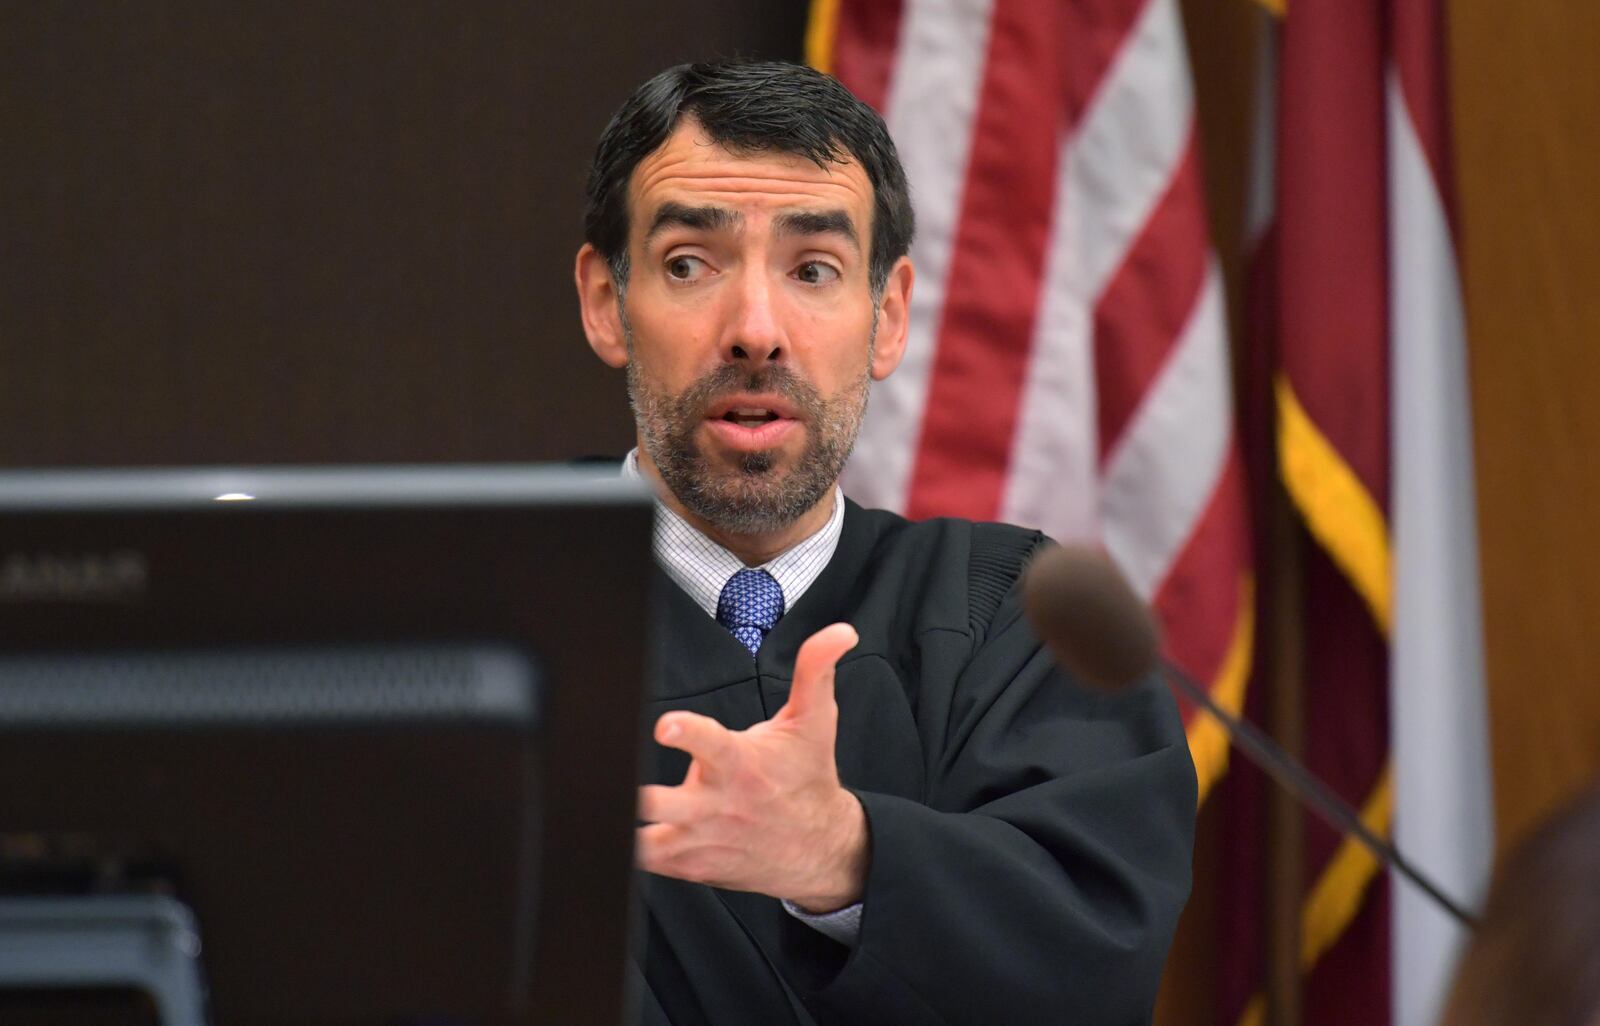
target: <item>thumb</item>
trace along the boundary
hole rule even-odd
[[[835,623],[815,633],[801,645],[795,661],[794,676],[788,701],[778,715],[787,719],[806,718],[834,705],[835,667],[840,658],[858,643],[858,634],[848,623]]]

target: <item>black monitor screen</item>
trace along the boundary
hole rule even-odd
[[[0,1010],[118,982],[97,980],[72,931],[112,928],[72,918],[125,901],[167,902],[187,915],[176,950],[199,966],[207,1018],[216,1024],[614,1022],[620,1019],[650,566],[651,505],[642,487],[611,474],[540,468],[440,468],[25,472],[0,475],[0,943],[29,955],[0,970]]]

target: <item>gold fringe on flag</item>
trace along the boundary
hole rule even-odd
[[[1254,579],[1247,572],[1240,583],[1236,622],[1225,656],[1209,691],[1213,699],[1226,711],[1236,716],[1241,714],[1251,668],[1254,638]],[[1202,802],[1227,768],[1229,753],[1229,738],[1222,723],[1201,709],[1196,712],[1187,732],[1188,740],[1198,779],[1199,797]]]
[[[838,20],[841,0],[812,0],[804,41],[805,61],[818,71],[831,74],[833,70],[834,47],[837,36]]]
[[[1301,938],[1301,963],[1307,970],[1322,957],[1355,917],[1366,888],[1379,869],[1379,861],[1365,845],[1353,836],[1343,839],[1309,895],[1302,913]],[[1392,760],[1386,760],[1372,791],[1360,811],[1361,823],[1377,837],[1388,839],[1394,804]]]
[[[1342,840],[1307,899],[1301,911],[1301,968],[1308,973],[1345,930],[1358,912],[1365,890],[1380,869],[1377,859],[1361,842],[1351,836]],[[1394,800],[1392,760],[1386,760],[1374,789],[1360,810],[1361,822],[1378,837],[1388,840],[1391,828]],[[1266,1006],[1264,994],[1258,992],[1252,997],[1238,1021],[1238,1026],[1264,1026]]]
[[[1300,403],[1287,379],[1281,373],[1274,382],[1279,418],[1279,470],[1288,491],[1314,537],[1331,556],[1366,603],[1383,637],[1389,638],[1392,620],[1392,586],[1390,550],[1385,516],[1359,478],[1322,433]]]

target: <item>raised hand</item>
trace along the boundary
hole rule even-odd
[[[636,860],[641,869],[666,876],[786,899],[811,912],[832,911],[859,900],[865,880],[869,840],[864,813],[858,800],[840,785],[835,758],[838,708],[833,687],[837,661],[858,642],[857,633],[848,624],[836,623],[813,634],[798,650],[789,701],[770,719],[742,731],[732,731],[706,716],[681,711],[663,714],[654,728],[657,742],[689,753],[693,758],[684,782],[674,787],[652,785],[640,788],[639,815],[647,823],[637,831]]]

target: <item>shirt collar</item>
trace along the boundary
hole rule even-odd
[[[679,514],[658,500],[653,542],[654,556],[665,571],[708,615],[715,617],[720,593],[729,578],[746,565],[730,551],[701,533]],[[758,567],[772,575],[782,588],[786,610],[792,609],[830,561],[838,545],[842,531],[845,505],[840,488],[834,485],[832,515],[819,530]],[[622,472],[625,477],[642,478],[638,463],[638,449],[633,449],[624,462]]]

